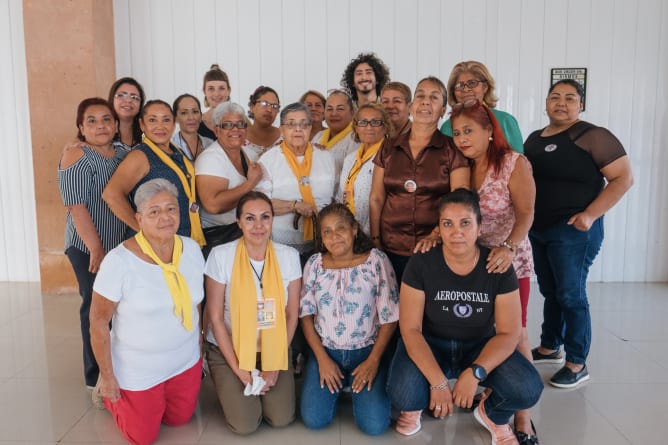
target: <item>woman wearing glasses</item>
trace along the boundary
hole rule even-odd
[[[310,111],[306,105],[299,103],[293,103],[283,109],[280,116],[281,130],[283,140],[279,146],[263,155],[259,161],[267,175],[258,186],[258,190],[262,191],[272,198],[275,215],[272,232],[272,240],[293,247],[306,259],[314,248],[314,219],[320,209],[331,202],[335,188],[334,162],[330,152],[314,149],[308,139],[311,123]]]
[[[344,160],[337,195],[337,201],[345,203],[357,220],[361,229],[365,234],[369,235],[369,197],[371,190],[372,179],[374,167],[373,159],[384,141],[392,131],[392,125],[388,115],[381,106],[375,103],[367,103],[358,109],[353,119],[353,138],[357,143],[361,143],[356,151],[349,154]]]
[[[495,108],[498,100],[494,93],[495,87],[494,79],[485,65],[476,61],[465,61],[457,64],[452,69],[448,82],[448,102],[451,107],[458,103],[462,103],[473,100],[477,100],[491,109],[500,125],[506,139],[512,148],[519,153],[523,153],[523,138],[516,119],[511,115]],[[452,126],[449,118],[441,127],[441,132],[452,137]]]
[[[345,157],[356,149],[358,144],[352,137],[353,102],[349,94],[343,90],[338,89],[329,91],[326,103],[324,116],[328,128],[316,134],[311,140],[316,146],[332,153],[335,163],[336,168],[335,173],[337,179],[340,174]]]
[[[236,222],[235,210],[241,196],[254,189],[262,177],[262,169],[256,161],[255,154],[242,147],[246,137],[248,124],[244,116],[244,109],[238,104],[231,102],[224,102],[217,106],[213,113],[213,122],[217,140],[199,156],[195,164],[196,183],[201,204],[200,215],[207,243],[207,251],[218,245],[236,239],[242,235]]]
[[[278,95],[275,90],[267,86],[259,86],[250,96],[248,105],[249,109],[248,115],[253,121],[247,132],[247,138],[244,145],[247,150],[254,153],[258,158],[271,148],[281,142],[281,131],[276,127],[273,124],[280,109],[280,103]]]
[[[139,119],[142,111],[145,99],[145,95],[142,86],[134,79],[130,77],[124,77],[113,83],[110,89],[108,100],[113,106],[119,119],[119,124],[118,131],[113,142],[128,151],[138,144],[142,142],[142,131],[140,127]]]

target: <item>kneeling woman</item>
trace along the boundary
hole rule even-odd
[[[104,403],[124,436],[131,444],[149,444],[156,440],[161,423],[173,426],[187,423],[194,413],[200,388],[201,372],[199,305],[203,297],[203,278],[204,260],[198,244],[189,238],[176,235],[179,224],[179,209],[176,186],[164,179],[152,179],[138,187],[135,194],[139,232],[106,255],[97,274],[90,313],[92,347],[100,369],[100,378],[95,389],[104,397]],[[113,322],[113,330],[109,330],[109,322]]]
[[[353,413],[356,424],[366,433],[374,435],[381,434],[387,429],[390,419],[390,405],[385,388],[389,358],[383,354],[396,328],[399,313],[396,280],[393,269],[386,255],[373,247],[373,243],[363,231],[346,205],[335,202],[322,209],[318,217],[321,235],[320,252],[312,256],[305,265],[303,293],[300,303],[300,312],[304,334],[312,350],[307,365],[301,400],[301,416],[307,427],[317,429],[329,425],[334,418],[336,404],[343,387],[350,384],[352,391]]]
[[[250,434],[258,428],[263,418],[272,426],[286,426],[295,419],[295,392],[293,372],[288,347],[294,334],[298,320],[299,295],[301,288],[301,267],[298,253],[295,249],[270,241],[274,212],[270,199],[264,193],[251,191],[240,198],[236,212],[237,222],[243,235],[240,239],[214,248],[208,258],[205,271],[206,276],[207,312],[212,325],[207,335],[207,361],[228,427],[237,434]]]
[[[485,270],[489,249],[475,244],[480,232],[481,217],[477,193],[459,188],[441,199],[439,207],[439,231],[442,247],[412,256],[404,272],[400,294],[400,328],[402,336],[392,363],[388,380],[388,391],[394,406],[402,411],[397,423],[397,431],[407,436],[419,432],[421,411],[427,407],[437,419],[453,414],[453,407],[470,408],[479,383],[492,390],[474,411],[475,419],[492,434],[492,443],[517,443],[508,422],[514,412],[533,406],[539,399],[543,386],[539,375],[531,363],[516,350],[521,330],[521,311],[517,280],[513,267],[502,273],[491,273]],[[454,388],[449,388],[449,378],[458,378]]]

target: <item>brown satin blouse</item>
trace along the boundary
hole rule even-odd
[[[409,256],[419,239],[429,234],[438,223],[438,204],[440,197],[450,191],[450,172],[457,169],[469,167],[469,162],[454,146],[452,139],[436,130],[427,146],[419,154],[415,160],[412,156],[409,145],[410,131],[395,138],[386,141],[374,159],[374,163],[384,169],[384,183],[386,194],[386,200],[381,212],[380,231],[382,242],[386,250],[396,254]],[[412,183],[406,181],[413,181],[416,186],[415,192],[409,193]]]

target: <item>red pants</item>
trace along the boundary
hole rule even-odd
[[[193,367],[149,389],[138,391],[120,390],[121,397],[117,402],[112,404],[108,399],[104,399],[105,405],[112,415],[117,426],[128,442],[137,445],[148,445],[157,439],[161,423],[172,426],[182,425],[189,421],[195,410],[200,387],[202,364],[200,359]]]
[[[518,279],[519,283],[519,290],[521,302],[521,307],[522,327],[526,329],[527,317],[527,308],[529,299],[530,291],[530,277]]]

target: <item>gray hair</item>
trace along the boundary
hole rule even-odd
[[[162,178],[157,178],[148,181],[139,186],[136,191],[134,197],[134,202],[138,212],[142,210],[145,203],[161,192],[166,192],[172,195],[178,200],[178,190],[174,184],[166,179]]]
[[[245,112],[244,108],[240,105],[236,103],[232,102],[224,102],[215,107],[213,114],[212,119],[214,126],[219,125],[222,121],[223,117],[228,114],[238,114],[245,118]]]
[[[280,117],[280,124],[283,125],[285,121],[287,115],[290,113],[302,111],[306,113],[309,124],[313,123],[310,110],[305,104],[298,102],[290,104],[285,107],[281,110]]]

